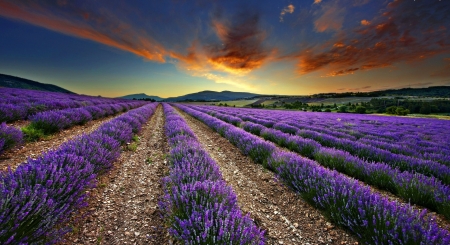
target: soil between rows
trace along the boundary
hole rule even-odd
[[[169,237],[160,214],[158,206],[158,201],[163,194],[161,179],[168,173],[167,162],[165,158],[169,148],[164,132],[165,120],[161,104],[159,105],[151,119],[145,124],[139,134],[140,140],[136,151],[123,151],[113,170],[100,178],[97,188],[92,190],[89,205],[71,224],[75,231],[67,235],[65,244],[169,244]]]
[[[30,142],[18,147],[18,148],[9,150],[0,155],[0,171],[5,170],[9,167],[12,169],[14,169],[19,165],[27,160],[29,157],[34,159],[46,152],[53,149],[57,149],[60,145],[69,140],[84,133],[87,134],[93,131],[106,122],[121,114],[116,115],[107,117],[95,120],[90,121],[83,125],[78,125],[62,131],[50,136],[46,139],[35,142]]]
[[[318,210],[313,207],[288,188],[275,180],[273,173],[256,164],[248,157],[244,155],[226,139],[222,137],[200,121],[177,109],[178,113],[182,116],[193,131],[202,145],[219,166],[225,181],[232,187],[238,198],[239,205],[244,213],[249,213],[259,227],[266,230],[266,244],[358,244],[356,238],[344,230],[329,223]]]

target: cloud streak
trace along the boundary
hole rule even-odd
[[[105,19],[90,11],[74,8],[65,1],[58,0],[55,5],[51,4],[47,1],[40,3],[31,1],[23,3],[2,0],[0,3],[0,15],[8,18],[15,19],[69,35],[90,40],[135,54],[149,60],[159,62],[165,62],[166,51],[163,46],[158,43],[148,36],[127,28],[127,23],[122,23],[113,18],[109,19]],[[67,11],[59,15],[51,11],[51,9],[58,6]],[[109,23],[101,25],[103,23]]]

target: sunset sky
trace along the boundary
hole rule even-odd
[[[161,1],[111,0],[0,0],[0,73],[12,75],[57,85],[78,93],[113,97],[136,93],[143,93],[164,97],[177,96],[204,90],[223,91],[242,91],[267,94],[302,95],[327,92],[370,91],[391,88],[450,85],[450,0],[306,0],[296,1],[274,0],[267,1],[183,0]]]

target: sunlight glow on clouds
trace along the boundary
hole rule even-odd
[[[216,84],[226,84],[240,89],[253,90],[259,88],[258,80],[273,81],[271,87],[284,86],[284,81],[290,80],[289,86],[309,82],[314,83],[316,78],[336,79],[343,76],[353,77],[371,70],[391,69],[402,64],[420,67],[429,59],[436,58],[436,66],[425,71],[428,77],[438,79],[449,79],[450,61],[443,56],[450,53],[450,1],[421,1],[399,0],[376,1],[364,0],[309,1],[305,3],[286,4],[258,1],[253,3],[210,1],[197,1],[193,4],[174,1],[169,4],[142,1],[90,1],[44,0],[40,1],[24,0],[0,0],[0,16],[94,42],[136,55],[153,64],[167,64],[186,76],[205,79]],[[258,71],[275,67],[282,70],[279,74],[291,74],[279,77],[266,73],[264,77],[256,77]]]

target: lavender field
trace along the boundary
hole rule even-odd
[[[449,244],[450,196],[450,123],[444,120],[331,113],[284,111],[130,101],[46,92],[32,92],[15,89],[1,89],[0,162],[4,162],[0,175],[0,244],[168,244]],[[12,163],[6,161],[29,147],[38,148],[41,141],[55,141],[52,149],[40,149],[39,154],[27,155],[27,161]],[[90,131],[57,141],[60,133],[69,133],[76,128],[107,117]]]

